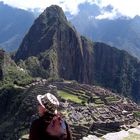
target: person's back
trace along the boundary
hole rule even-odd
[[[30,129],[29,140],[72,140],[72,137],[70,129],[68,125],[64,119],[62,119],[60,115],[59,116],[57,112],[55,113],[51,113],[56,111],[55,109],[51,110],[53,108],[53,104],[52,106],[51,104],[51,109],[46,111],[46,107],[48,109],[50,107],[50,103],[49,106],[46,102],[45,108],[42,108],[42,102],[38,97],[38,100],[41,105],[38,109],[39,110],[40,118],[39,118],[34,121],[33,122]]]

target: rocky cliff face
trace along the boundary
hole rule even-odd
[[[123,95],[135,98],[135,102],[136,100],[139,101],[136,98],[140,97],[139,90],[137,85],[139,85],[139,68],[140,64],[137,60],[137,59],[129,55],[127,52],[118,50],[107,45],[100,43],[95,43],[94,48],[94,65],[95,81],[102,86],[104,86],[114,90],[119,93],[122,93]]]
[[[38,61],[38,65],[45,71],[47,71],[45,79],[49,77],[47,76],[56,77],[61,77],[67,79],[77,79],[82,82],[82,73],[83,57],[83,53],[81,41],[80,37],[74,28],[67,20],[62,10],[62,9],[57,6],[51,6],[44,11],[34,23],[29,32],[25,37],[19,49],[16,54],[15,59],[17,62],[20,58],[24,60],[32,56],[37,56]],[[35,75],[33,74],[33,76],[37,76]]]
[[[79,35],[75,29],[67,20],[61,8],[57,6],[51,6],[44,11],[34,23],[28,33],[25,37],[20,47],[15,56],[15,60],[20,63],[21,66],[30,71],[32,76],[40,76],[44,78],[54,77],[55,78],[62,78],[70,80],[76,80],[82,83],[97,84],[114,90],[126,96],[129,96],[139,103],[140,95],[139,83],[140,76],[139,71],[140,65],[138,61],[127,53],[114,48],[102,43],[94,43],[86,38]],[[22,63],[19,62],[22,58]]]
[[[3,72],[2,67],[4,59],[4,51],[2,50],[0,50],[0,80],[4,79],[3,78]]]
[[[79,5],[79,11],[77,15],[74,15],[74,16],[69,13],[65,13],[69,16],[67,16],[69,19],[80,33],[83,35],[88,37],[94,41],[96,40],[97,41],[103,42],[112,46],[114,46],[117,48],[122,49],[127,51],[134,56],[136,56],[139,60],[140,58],[140,16],[136,16],[133,18],[129,19],[126,17],[122,15],[119,15],[116,19],[110,20],[112,19],[97,19],[98,16],[102,14],[101,11],[101,9],[95,4],[84,3]],[[108,7],[103,10],[111,10],[111,7]]]

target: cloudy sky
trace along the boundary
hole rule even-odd
[[[64,11],[68,11],[72,13],[70,14],[77,14],[78,12],[78,5],[82,3],[87,2],[93,4],[95,3],[96,4],[101,8],[102,12],[103,13],[96,18],[102,19],[100,18],[110,18],[115,16],[119,13],[126,16],[133,17],[136,15],[140,15],[140,0],[0,0],[7,4],[24,9],[29,9],[39,8],[43,10],[47,7],[53,4],[56,4],[62,7]],[[102,8],[107,6],[110,5],[113,7],[113,10],[110,12],[102,10]]]

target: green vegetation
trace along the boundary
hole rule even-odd
[[[37,57],[31,56],[33,57],[29,57],[25,62],[26,69],[28,70],[33,77],[38,77],[46,74],[42,73],[44,74],[40,73],[42,72],[40,62]]]
[[[50,77],[56,78],[60,77],[58,76],[58,72],[57,65],[58,65],[57,62],[58,61],[57,58],[57,54],[55,49],[51,49],[49,52],[50,68],[49,66],[50,73]]]
[[[85,94],[85,92],[81,90],[72,89],[68,87],[64,87],[63,90],[72,94],[79,96],[82,96],[78,98],[84,98],[84,100],[87,100],[89,96]]]
[[[2,50],[0,50],[0,66],[1,66],[4,60],[4,56]]]
[[[108,102],[116,101],[120,100],[118,98],[111,96],[109,96],[105,98]]]
[[[100,99],[95,99],[95,103],[98,104],[104,104],[104,102]]]
[[[33,78],[30,76],[26,70],[22,68],[17,66],[13,60],[11,59],[9,55],[3,52],[0,52],[1,56],[0,55],[0,63],[1,63],[0,67],[0,71],[2,71],[2,74],[0,78],[1,78],[0,83],[0,88],[3,89],[1,88],[13,87],[14,85],[15,84],[19,86],[24,86],[32,82]],[[2,55],[3,57],[3,59],[1,59]]]
[[[48,58],[41,55],[42,56],[37,57],[33,56],[30,57],[24,61],[20,61],[18,65],[24,69],[26,69],[29,73],[31,76],[36,77],[48,78],[49,76],[49,62]]]
[[[85,95],[85,91],[81,90],[78,91],[78,92],[83,95]]]
[[[100,97],[95,95],[91,97],[94,99],[100,99]]]
[[[31,81],[34,79],[30,76],[29,75],[26,71],[18,69],[14,66],[9,66],[7,67],[6,68],[5,75],[4,76],[4,80],[2,81],[3,85],[15,84],[23,86],[28,84],[32,82]]]
[[[81,99],[77,96],[61,90],[58,91],[59,96],[67,100],[70,100],[74,102],[82,104],[81,103],[83,104],[83,103],[87,102],[83,99]]]
[[[140,119],[140,112],[134,112],[134,116],[137,117],[139,117]]]

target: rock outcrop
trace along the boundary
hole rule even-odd
[[[4,59],[4,51],[2,50],[0,50],[0,80],[4,79],[3,78],[3,72],[2,68]]]
[[[22,66],[29,71],[31,75],[35,77],[52,78],[63,78],[69,80],[76,80],[81,83],[96,84],[109,88],[123,95],[128,96],[133,99],[137,102],[140,102],[140,73],[139,75],[140,64],[137,59],[128,54],[127,52],[119,50],[102,43],[93,42],[78,34],[74,27],[68,22],[61,8],[54,5],[49,7],[37,18],[27,34],[24,39],[20,47],[15,56],[15,60]]]

